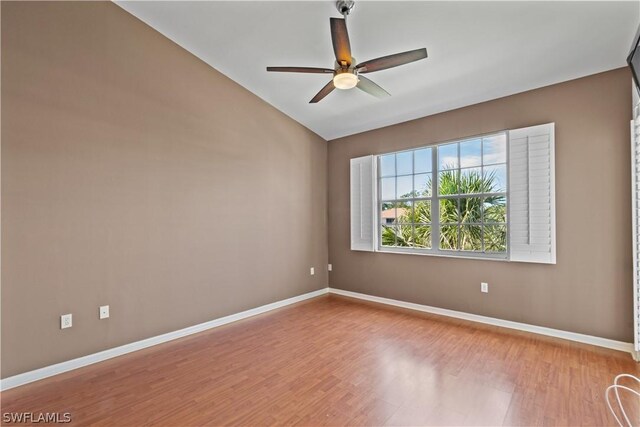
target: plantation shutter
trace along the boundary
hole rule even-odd
[[[510,261],[556,264],[555,235],[555,176],[554,153],[554,123],[541,125],[509,131],[509,236]]]
[[[640,101],[635,106],[633,113],[634,120],[631,121],[631,143],[632,163],[631,167],[632,175],[632,229],[633,251],[634,307],[634,344],[636,352],[640,351],[640,146]]]
[[[368,156],[351,159],[351,171],[350,175],[351,191],[350,213],[351,217],[351,250],[373,251],[375,240],[375,193],[375,157],[370,155]]]

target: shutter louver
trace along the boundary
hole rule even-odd
[[[376,211],[374,208],[375,202],[375,157],[370,155],[363,157],[351,159],[350,169],[351,168],[350,180],[351,196],[350,210],[351,222],[351,250],[368,251],[374,251],[375,243],[375,220],[374,216]]]
[[[556,264],[555,237],[555,176],[554,153],[554,123],[509,131],[509,232],[510,261]]]
[[[640,102],[634,110],[634,120],[631,121],[632,185],[632,228],[633,250],[633,268],[634,290],[634,343],[635,351],[640,351],[640,147],[640,108]]]

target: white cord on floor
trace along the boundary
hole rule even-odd
[[[630,392],[640,397],[640,392],[637,391],[625,386],[618,384],[618,380],[623,377],[630,378],[634,380],[640,384],[640,379],[632,375],[628,374],[620,374],[614,378],[614,384],[608,387],[605,392],[605,396],[607,404],[616,421],[620,427],[625,427],[620,420],[616,414],[612,406],[609,398],[609,394],[612,389],[615,391],[616,398],[620,411],[624,417],[628,427],[634,427],[630,421],[627,415],[619,396],[619,388]]]

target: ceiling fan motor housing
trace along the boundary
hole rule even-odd
[[[358,71],[355,69],[356,63],[357,65],[356,59],[352,57],[350,63],[349,62],[345,62],[343,63],[336,60],[335,63],[334,67],[336,71],[336,73],[347,72],[351,72],[355,73]]]

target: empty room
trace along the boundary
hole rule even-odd
[[[143,426],[640,426],[640,1],[4,1],[0,1],[1,48],[1,155],[0,412],[2,425]]]

